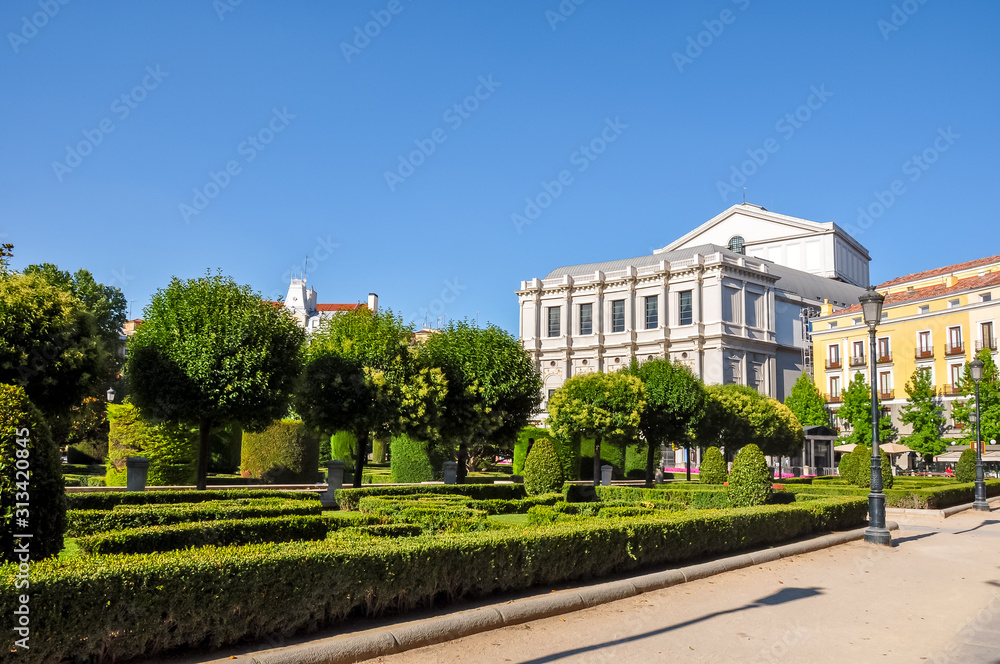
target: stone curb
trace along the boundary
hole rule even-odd
[[[813,539],[672,570],[657,572],[583,588],[567,590],[536,597],[364,632],[350,636],[334,637],[316,642],[256,653],[248,659],[255,664],[350,664],[456,639],[478,633],[572,612],[731,571],[806,553],[863,539],[865,528],[817,537]],[[898,524],[887,521],[888,530],[898,530]]]
[[[911,516],[916,515],[946,518],[956,514],[973,508],[974,503],[970,502],[965,504],[958,505],[938,510],[934,510],[910,508],[887,508],[886,512],[888,516]],[[992,506],[1000,502],[1000,496],[987,498],[987,503]]]

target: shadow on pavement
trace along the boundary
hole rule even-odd
[[[634,635],[598,644],[565,651],[526,661],[521,664],[542,664],[580,655],[600,649],[636,641],[653,636],[669,632],[725,615],[762,607],[774,606],[823,594],[823,588],[786,588],[777,592],[737,608],[712,613],[680,623]]]
[[[955,531],[954,535],[955,534],[960,534],[970,532],[976,530],[985,526],[1000,524],[1000,520],[993,520],[985,521],[978,525],[968,529],[959,531]]]
[[[940,534],[941,531],[936,530],[931,532],[926,532],[921,534],[898,538],[894,538],[892,541],[892,546],[895,547],[902,543],[918,540]]]

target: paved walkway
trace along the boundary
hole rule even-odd
[[[644,661],[699,662],[864,662],[1000,663],[1000,507],[989,513],[966,511],[949,518],[910,516],[898,520],[902,529],[893,533],[894,547],[885,549],[856,542],[755,567],[731,572],[573,613],[484,633],[371,661],[382,664],[501,663],[540,664],[554,662],[619,664]]]

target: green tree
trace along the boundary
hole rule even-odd
[[[790,393],[785,399],[784,403],[794,414],[803,427],[814,426],[829,426],[829,414],[826,410],[824,398],[820,393],[811,377],[803,372],[794,384]]]
[[[836,414],[851,427],[850,433],[842,436],[838,441],[844,444],[852,443],[872,447],[871,390],[863,375],[858,373],[843,393],[842,405]],[[879,416],[879,443],[891,442],[895,437],[896,433],[888,416]],[[881,411],[880,400],[878,406]]]
[[[600,449],[603,441],[616,444],[634,440],[638,436],[642,412],[646,405],[642,381],[637,377],[624,372],[582,374],[572,377],[551,396],[548,406],[550,427],[557,438],[565,440],[594,439],[594,486],[600,484]]]
[[[902,423],[911,425],[912,433],[902,439],[903,443],[921,455],[928,463],[932,457],[947,450],[947,445],[941,438],[946,426],[942,403],[934,388],[929,370],[916,369],[906,385],[907,402],[901,409],[900,419]]]
[[[0,279],[9,275],[9,258],[13,257],[13,244],[9,243],[0,243]]]
[[[716,446],[722,448],[726,459],[754,436],[751,423],[733,403],[726,386],[718,385],[710,385],[705,388],[706,396],[704,416],[698,421],[695,431],[699,446]]]
[[[706,399],[703,383],[684,365],[661,357],[639,363],[634,359],[626,372],[641,379],[644,389],[646,406],[642,412],[640,429],[646,450],[646,487],[652,487],[653,483],[655,452],[657,446],[669,443],[690,445],[690,431],[704,412]]]
[[[447,381],[448,389],[443,401],[440,428],[441,437],[454,444],[468,444],[472,465],[485,456],[495,456],[502,451],[510,454],[519,432],[540,409],[542,382],[537,368],[518,340],[497,326],[489,325],[483,329],[468,321],[453,321],[444,329],[428,337],[418,349],[419,356],[430,366],[439,368]]]
[[[980,384],[980,428],[982,440],[988,441],[1000,438],[1000,380],[997,366],[989,349],[983,349],[975,356],[984,363],[983,375]],[[975,437],[975,424],[971,415],[975,412],[975,382],[971,379],[970,364],[966,363],[960,389],[961,394],[965,396],[964,400],[955,402],[952,415],[955,421],[964,425],[962,440],[971,442]]]
[[[260,432],[287,413],[294,385],[301,368],[300,350],[305,336],[287,310],[262,301],[260,295],[222,275],[209,276],[185,281],[174,278],[165,289],[159,289],[144,312],[145,321],[129,341],[126,375],[133,402],[147,415],[156,419],[191,423],[199,427],[197,487],[206,488],[211,429],[217,425],[237,424],[252,432]]]
[[[311,337],[306,352],[306,364],[296,402],[296,408],[306,422],[323,431],[350,431],[358,440],[354,470],[354,487],[361,487],[364,465],[372,435],[388,437],[405,434],[414,440],[432,442],[438,438],[443,400],[447,392],[447,383],[441,369],[424,365],[409,346],[413,330],[388,309],[373,313],[364,307],[353,311],[343,312],[325,321]]]
[[[66,413],[94,391],[106,378],[109,360],[93,315],[70,290],[53,284],[39,275],[24,275],[13,273],[0,280],[0,382],[22,386],[33,404],[48,416]]]

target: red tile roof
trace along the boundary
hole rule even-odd
[[[352,304],[340,303],[321,303],[316,305],[317,311],[353,311],[368,307],[365,303],[356,303]]]
[[[996,263],[1000,263],[1000,255],[992,256],[974,260],[901,276],[879,284],[878,289],[888,288],[911,281],[915,281],[950,274],[950,273],[968,270]]]
[[[899,305],[907,302],[943,296],[968,290],[993,286],[1000,284],[1000,272],[992,272],[981,276],[971,277],[959,280],[955,285],[949,287],[944,284],[938,284],[921,288],[916,288],[911,291],[903,291],[887,295],[884,302],[883,307]],[[861,312],[861,305],[857,304],[845,309],[835,311],[832,315],[840,315]]]

